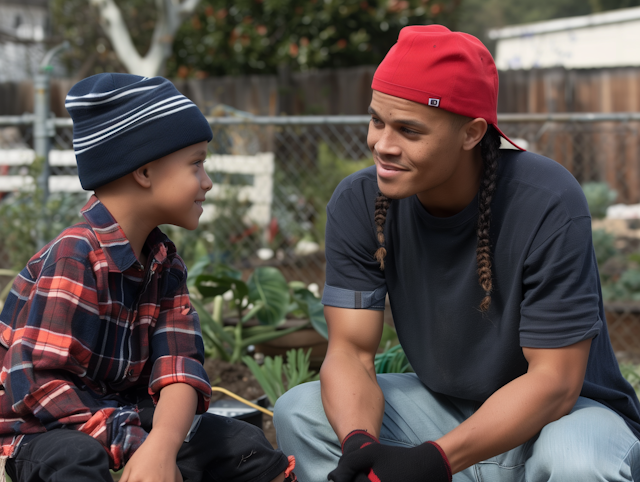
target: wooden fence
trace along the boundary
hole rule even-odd
[[[208,114],[214,114],[215,105],[222,104],[257,115],[355,115],[366,114],[371,95],[370,85],[375,69],[374,65],[287,74],[180,80],[174,81],[178,88]],[[640,68],[624,68],[568,70],[562,68],[524,71],[500,71],[499,112],[506,113],[617,112],[640,112]],[[18,115],[33,111],[33,87],[31,82],[16,83],[0,83],[0,115]],[[51,91],[51,108],[57,117],[67,116],[64,106],[64,98],[75,80],[54,78]]]

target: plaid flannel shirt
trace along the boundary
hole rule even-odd
[[[186,285],[186,268],[173,243],[156,227],[147,239],[148,260],[146,271],[137,259],[123,231],[103,204],[94,195],[81,211],[87,221],[68,228],[32,258],[16,279],[0,316],[0,357],[3,361],[0,377],[0,457],[12,456],[24,435],[45,432],[62,426],[83,431],[97,438],[109,452],[113,468],[119,468],[146,438],[135,406],[122,397],[142,386],[157,403],[161,388],[173,383],[187,383],[198,392],[198,414],[207,410],[211,391],[208,378],[203,368],[204,348],[198,317],[190,302]]]

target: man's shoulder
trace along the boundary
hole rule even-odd
[[[574,176],[564,167],[554,160],[541,155],[529,152],[522,152],[505,150],[500,161],[500,169],[498,182],[501,184],[500,189],[505,190],[512,196],[512,200],[527,204],[539,205],[543,203],[549,207],[561,207],[570,217],[589,216],[588,206],[581,187]]]
[[[331,211],[344,202],[368,204],[370,200],[375,198],[378,190],[376,170],[375,166],[370,166],[354,173],[343,179],[337,186],[327,207]]]

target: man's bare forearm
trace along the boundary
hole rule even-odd
[[[545,425],[558,419],[569,412],[578,398],[584,377],[590,344],[590,339],[568,347],[550,350],[540,350],[536,356],[542,360],[532,365],[530,356],[530,368],[529,372],[505,385],[491,396],[474,415],[437,441],[447,455],[453,472],[458,472],[476,463],[514,448],[528,440],[540,431]],[[547,362],[541,357],[550,355],[551,359]]]
[[[323,405],[329,422],[341,441],[350,432],[355,429],[366,430],[378,438],[384,410],[384,401],[383,394],[375,378],[375,372],[372,367],[368,369],[355,355],[342,352],[332,354],[325,359],[321,372],[321,387]]]

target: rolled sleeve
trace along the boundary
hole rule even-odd
[[[153,367],[149,385],[149,392],[155,403],[157,403],[161,389],[173,383],[184,383],[193,387],[198,394],[198,400],[197,413],[203,413],[207,411],[211,394],[211,387],[209,383],[208,377],[201,363],[188,357],[180,356],[163,356],[156,360]]]
[[[198,414],[207,410],[211,393],[211,387],[206,372],[203,367],[204,357],[204,347],[198,315],[191,305],[186,284],[186,272],[183,272],[174,294],[161,299],[160,311],[155,329],[151,339],[151,350],[152,372],[149,383],[149,393],[157,403],[159,392],[164,386],[174,383],[185,383],[193,387],[198,392]]]

